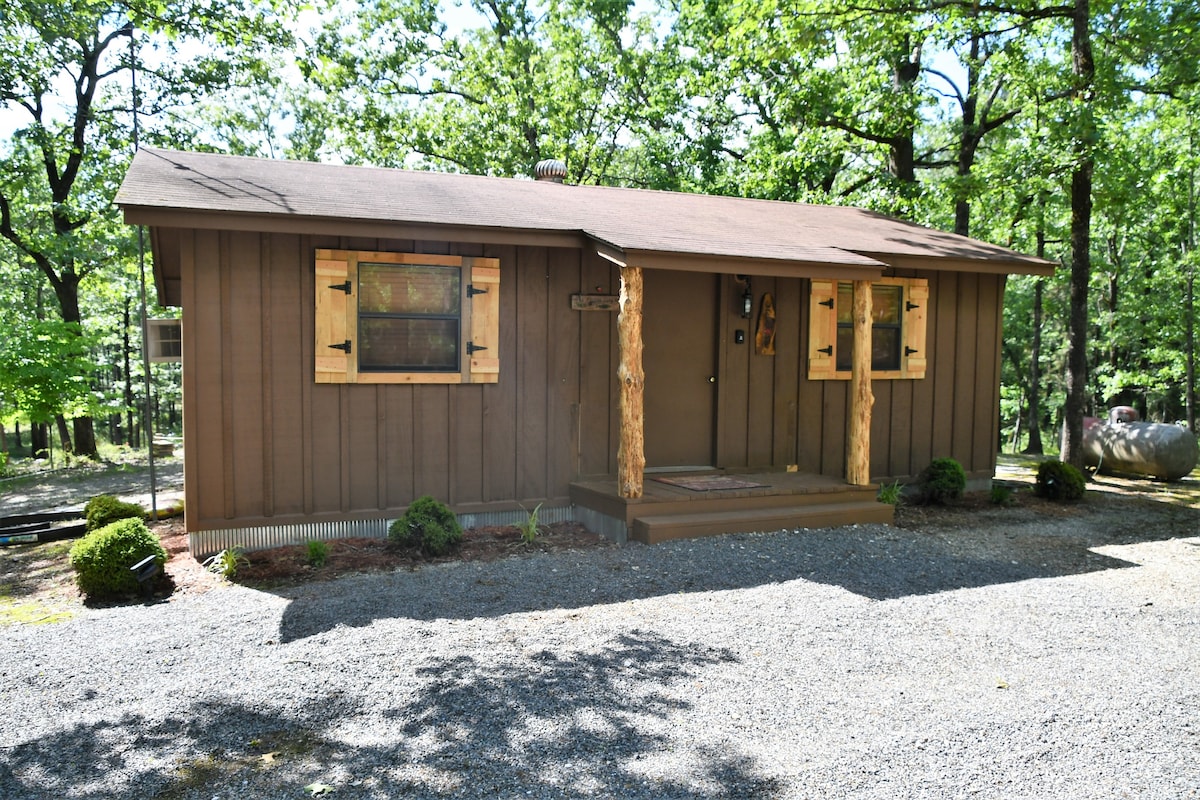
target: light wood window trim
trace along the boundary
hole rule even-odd
[[[882,380],[909,379],[916,380],[925,378],[928,357],[926,352],[929,293],[928,280],[923,278],[882,278],[872,281],[872,285],[897,285],[902,287],[901,310],[901,368],[897,370],[873,370],[870,378]],[[814,279],[810,282],[808,367],[807,380],[850,380],[851,370],[836,370],[837,325],[837,285],[846,281]]]
[[[496,383],[499,379],[499,317],[500,261],[494,258],[328,249],[316,249],[315,254],[315,330],[314,381],[320,383],[422,384]],[[358,263],[457,267],[462,270],[462,301],[459,372],[358,371]],[[330,346],[348,343],[349,353]],[[468,342],[480,348],[468,354]],[[351,292],[339,289],[348,282]],[[471,285],[482,293],[467,292]]]

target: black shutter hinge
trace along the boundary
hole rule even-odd
[[[818,348],[816,352],[831,356],[832,356],[833,352],[833,347],[834,346],[830,345],[823,348]]]
[[[905,306],[905,311],[911,311],[920,308],[920,306],[910,301],[906,301]]]
[[[832,310],[835,302],[832,297],[822,301],[818,301],[818,305],[824,306]]]
[[[327,346],[331,349],[338,349],[343,351],[349,355],[352,347],[351,340],[345,340],[344,343],[334,344]]]
[[[477,295],[489,293],[487,289],[481,289],[477,288],[472,284],[468,284],[467,289],[467,297],[471,298]]]
[[[468,357],[472,356],[476,352],[485,350],[489,349],[485,346],[481,346],[475,345],[473,341],[468,341],[466,347]]]
[[[904,350],[904,354],[906,357],[919,352],[919,351],[910,347],[905,346]]]
[[[329,285],[328,288],[340,291],[342,291],[348,295],[352,294],[352,283],[348,278],[344,283]]]

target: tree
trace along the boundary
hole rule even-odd
[[[41,273],[54,291],[60,316],[71,331],[84,332],[79,285],[104,268],[130,233],[117,223],[111,200],[131,150],[128,70],[135,65],[144,73],[149,112],[164,112],[174,101],[220,86],[234,65],[258,62],[258,47],[286,41],[286,35],[270,14],[270,6],[247,0],[175,0],[166,3],[155,0],[71,0],[51,3],[40,0],[13,0],[4,7],[5,26],[0,34],[0,103],[7,112],[24,114],[26,124],[15,131],[8,149],[0,153],[0,235]],[[166,55],[151,65],[133,54],[128,46],[135,29],[153,32]],[[86,412],[74,420],[75,451],[80,455],[97,457],[93,419]],[[209,47],[204,56],[177,58],[184,42],[202,42]]]
[[[58,320],[27,319],[16,319],[6,325],[6,335],[0,343],[0,404],[10,413],[21,412],[35,423],[50,423],[58,415],[86,408],[89,400],[88,371],[88,344],[76,325]]]
[[[328,98],[329,117],[320,123],[333,130],[334,148],[344,159],[384,165],[453,170],[487,175],[531,175],[534,164],[545,158],[564,158],[573,182],[600,183],[638,182],[639,176],[625,174],[619,154],[625,143],[655,124],[663,78],[661,67],[670,57],[658,44],[649,17],[634,15],[631,2],[576,0],[540,4],[525,0],[475,0],[470,4],[482,24],[462,32],[448,32],[432,4],[374,3],[330,24],[317,42],[321,61],[306,68]]]

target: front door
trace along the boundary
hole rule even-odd
[[[675,467],[704,467],[714,464],[718,276],[711,274],[645,269],[643,273],[643,362],[645,377],[645,454],[648,468]]]

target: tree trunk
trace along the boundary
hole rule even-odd
[[[31,457],[40,460],[49,458],[49,426],[44,423],[32,422],[30,425],[30,435]]]
[[[852,316],[854,341],[850,388],[851,404],[848,431],[846,480],[850,485],[863,486],[870,484],[870,433],[873,398],[871,380],[872,290],[870,280],[855,280],[853,286]]]
[[[976,66],[979,62],[980,48],[980,34],[971,35],[969,55],[967,61],[967,83],[965,95],[961,104],[962,122],[957,159],[957,180],[954,187],[955,201],[955,221],[954,232],[963,236],[969,235],[970,215],[969,186],[968,182],[981,136],[977,123],[978,106]]]
[[[1030,375],[1028,391],[1028,415],[1029,441],[1023,452],[1030,455],[1041,455],[1045,452],[1041,434],[1040,377],[1040,357],[1042,328],[1044,280],[1040,279],[1035,282],[1032,337],[1030,356]],[[1041,250],[1042,243],[1038,242]]]
[[[894,177],[908,187],[916,187],[915,164],[916,160],[915,135],[915,121],[907,117],[903,122],[900,131],[889,140],[889,170]],[[899,94],[911,93],[920,75],[921,65],[921,46],[913,47],[910,40],[906,36],[901,45],[903,52],[898,52],[893,69],[893,89]]]
[[[64,266],[57,280],[51,281],[60,305],[62,320],[68,323],[82,324],[79,302],[79,278],[71,266]],[[91,415],[73,418],[72,423],[74,435],[74,450],[76,455],[92,459],[99,459],[94,429],[94,424]]]
[[[1083,469],[1083,421],[1086,411],[1087,391],[1088,295],[1090,276],[1090,244],[1092,199],[1091,195],[1094,162],[1092,151],[1097,133],[1097,128],[1091,116],[1093,109],[1094,64],[1090,38],[1090,0],[1073,0],[1072,56],[1075,85],[1072,94],[1079,115],[1074,140],[1075,162],[1071,178],[1071,217],[1070,230],[1071,252],[1070,303],[1062,460],[1078,468]]]
[[[644,444],[644,384],[642,328],[643,276],[639,267],[624,267],[620,269],[621,279],[618,320],[619,386],[619,410],[618,489],[621,497],[632,499],[643,495],[645,463]]]
[[[74,449],[71,437],[67,427],[66,421],[62,414],[55,415],[55,422],[60,438],[64,455],[70,455],[74,453]]]
[[[130,299],[126,298],[124,306],[123,327],[123,353],[124,375],[124,401],[126,412],[126,429],[129,433],[129,445],[135,449],[140,448],[140,443],[133,440],[134,422],[134,398],[132,386],[131,365],[131,346],[129,333],[131,324]]]
[[[19,449],[23,447],[20,424],[19,421],[14,421],[14,435],[16,443],[16,448]]]
[[[1042,415],[1041,405],[1040,364],[1040,355],[1042,335],[1043,305],[1045,280],[1040,278],[1035,282],[1030,368],[1028,420],[1029,434],[1029,441],[1023,453],[1031,455],[1042,455],[1044,451],[1041,429]],[[1038,258],[1045,258],[1046,241],[1044,211],[1045,203],[1045,193],[1039,199],[1036,239],[1036,254]]]
[[[1194,435],[1197,431],[1196,426],[1195,399],[1195,347],[1194,324],[1194,276],[1190,268],[1186,280],[1185,336],[1186,356],[1186,380],[1185,393],[1186,415],[1188,428]]]

